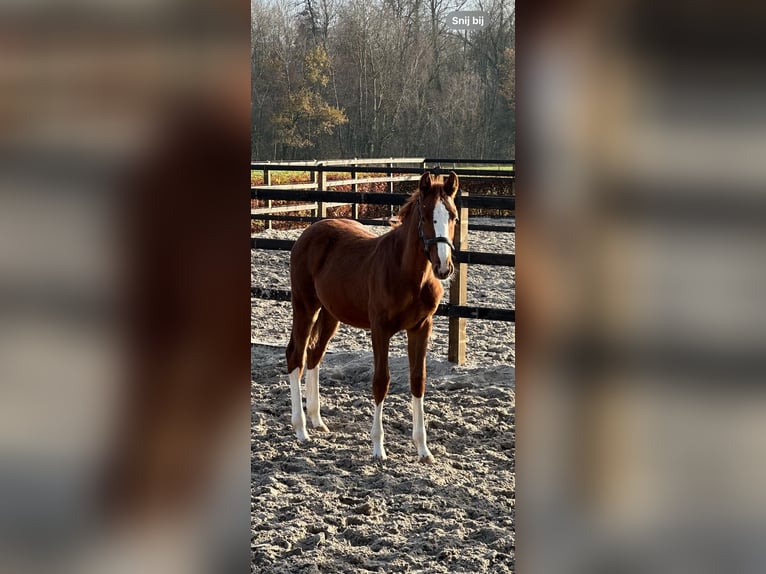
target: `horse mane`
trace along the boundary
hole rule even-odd
[[[398,211],[397,218],[392,220],[392,227],[397,227],[406,221],[407,218],[414,209],[414,205],[420,196],[420,190],[416,189]]]

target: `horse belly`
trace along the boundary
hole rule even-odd
[[[369,318],[366,306],[362,302],[357,299],[359,294],[349,293],[345,293],[337,288],[325,289],[318,287],[317,292],[320,302],[330,313],[340,321],[351,326],[366,329],[370,328]]]
[[[345,274],[328,276],[320,273],[315,282],[315,288],[321,304],[334,316],[340,321],[351,326],[366,329],[370,328],[367,300],[367,290],[365,285],[356,280],[359,271],[348,269]],[[345,277],[342,281],[337,280],[339,276]]]

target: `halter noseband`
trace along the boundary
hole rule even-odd
[[[419,216],[418,230],[420,239],[423,241],[424,247],[424,251],[427,257],[429,256],[429,246],[441,243],[446,243],[454,253],[455,248],[452,242],[446,237],[440,236],[436,236],[433,238],[426,238],[423,228],[423,222],[424,218],[421,207],[419,196],[417,200]]]

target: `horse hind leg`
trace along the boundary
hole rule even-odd
[[[390,374],[388,366],[388,356],[391,333],[373,326],[372,335],[374,362],[373,387],[374,408],[373,421],[371,433],[373,460],[384,461],[387,457],[384,445],[384,432],[382,422],[383,403],[388,392],[390,383]]]
[[[289,377],[292,409],[291,420],[298,442],[305,442],[309,439],[306,427],[306,421],[303,409],[300,383],[306,356],[306,350],[310,335],[318,313],[318,308],[314,310],[298,307],[294,300],[293,309],[293,320],[291,336],[286,351],[286,355]]]
[[[319,366],[325,354],[328,345],[338,328],[340,322],[323,307],[312,329],[308,347],[306,366],[306,410],[314,428],[319,431],[330,432],[321,417],[320,410],[319,381]]]

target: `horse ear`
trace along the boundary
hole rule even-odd
[[[420,179],[419,186],[420,191],[425,195],[430,191],[432,180],[430,172],[426,171]]]
[[[459,188],[459,182],[457,174],[453,171],[451,171],[444,185],[444,189],[447,194],[452,197],[456,194]]]

